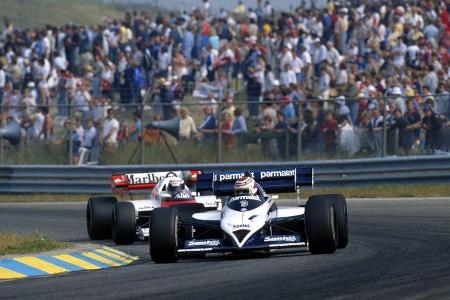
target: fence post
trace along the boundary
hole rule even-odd
[[[399,152],[399,131],[398,127],[395,131],[395,138],[394,136],[395,145],[394,149],[395,153],[393,154],[397,155],[401,154]]]
[[[288,123],[286,123],[287,127],[286,126],[285,137],[285,156],[286,160],[289,160],[290,149],[289,136],[289,130],[288,125],[289,127]]]
[[[298,107],[297,128],[297,160],[298,162],[301,158],[302,152],[302,135],[301,128],[302,110],[302,105],[300,101],[299,100]]]
[[[72,140],[73,131],[75,130],[73,120],[73,113],[72,100],[70,96],[69,98],[69,102],[68,106],[69,112],[69,131],[68,135],[69,141],[69,165],[72,165],[73,163],[73,138]]]
[[[216,158],[217,163],[221,163],[222,161],[222,103],[220,100],[218,107],[218,131],[217,138],[218,136],[217,147],[217,160]]]
[[[0,165],[3,165],[4,163],[4,142],[2,136],[0,139]]]
[[[139,143],[140,141],[140,164],[142,165],[144,164],[145,156],[144,158],[145,144],[144,138],[145,136],[144,117],[144,111],[145,101],[145,97],[142,101],[144,102],[141,105],[141,122],[140,135],[141,137]]]
[[[386,115],[387,117],[386,110],[386,103],[385,106],[383,110],[383,143],[382,148],[383,146],[382,153],[382,157],[386,157],[387,151],[387,122]]]

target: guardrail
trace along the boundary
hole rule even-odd
[[[280,168],[299,164],[299,162],[273,162],[270,163],[205,164],[153,165],[139,165],[135,166],[125,165],[103,166],[57,166],[53,165],[13,166],[0,166],[0,193],[90,193],[95,194],[110,193],[110,177],[112,173],[172,170],[182,170],[199,169],[207,172],[218,171],[259,168]],[[315,187],[332,187],[349,185],[353,186],[360,185],[402,183],[407,183],[411,184],[437,182],[442,183],[450,183],[450,155],[442,155],[438,156],[421,156],[371,159],[359,159],[316,161],[306,161],[300,162],[302,166],[315,168]]]

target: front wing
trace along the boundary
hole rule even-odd
[[[261,241],[240,247],[228,244],[221,240],[216,239],[198,240],[187,240],[184,244],[184,248],[178,249],[178,253],[196,253],[200,252],[207,253],[218,253],[233,252],[237,253],[249,251],[263,251],[275,249],[280,249],[295,248],[306,247],[306,242],[302,240],[299,235],[276,235],[272,236],[267,236]]]

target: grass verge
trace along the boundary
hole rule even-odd
[[[303,200],[313,194],[338,193],[342,194],[347,198],[381,198],[424,197],[450,197],[450,184],[414,185],[391,185],[390,184],[373,186],[341,188],[315,188],[314,190],[308,189],[302,190],[301,197]],[[91,195],[85,194],[8,194],[0,194],[0,202],[71,202],[87,201]],[[280,197],[284,199],[295,198],[295,194],[281,194]],[[144,195],[135,195],[136,199],[141,199],[147,197]],[[118,198],[127,199],[127,196],[118,197]]]
[[[121,19],[126,11],[145,11],[152,15],[160,11],[165,12],[164,9],[154,7],[150,4],[139,5],[127,3],[119,4],[104,4],[99,1],[87,0],[0,0],[0,18],[9,20],[16,26],[24,28],[33,28],[46,25],[63,25],[71,22],[76,24],[87,25],[97,25],[102,23],[102,17],[107,17],[111,19]]]
[[[37,253],[66,248],[70,247],[70,244],[53,240],[47,237],[41,233],[37,231],[27,235],[12,233],[0,232],[0,256],[4,255],[19,254],[24,254]]]
[[[423,197],[450,197],[450,184],[435,184],[409,185],[410,184],[403,185],[396,185],[385,184],[367,187],[319,188],[315,188],[314,190],[308,189],[301,193],[302,199],[314,194],[339,193],[343,194],[347,198],[400,198]],[[284,195],[283,198],[287,198]]]

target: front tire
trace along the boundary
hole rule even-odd
[[[107,239],[111,238],[112,216],[112,210],[114,205],[117,201],[116,197],[107,196],[105,197],[93,197],[88,200],[86,211],[86,218],[87,228],[88,234],[91,240],[96,240]]]
[[[347,207],[346,200],[344,196],[340,194],[330,195],[334,202],[336,213],[337,228],[338,238],[338,248],[345,248],[348,243],[348,228]]]
[[[156,263],[172,263],[178,261],[178,253],[177,253],[179,242],[179,232],[178,230],[179,218],[177,210],[173,208],[157,208],[153,210],[150,220],[150,237],[149,239],[150,253],[152,260]]]
[[[181,220],[187,223],[191,223],[192,221],[192,215],[196,213],[203,212],[207,211],[206,210],[203,204],[197,203],[199,204],[180,204],[172,205],[171,207],[177,210],[178,215]],[[181,236],[185,239],[193,239],[192,226],[184,226],[181,231]]]
[[[136,222],[135,209],[133,204],[129,202],[117,202],[113,208],[113,214],[112,237],[116,244],[131,244],[134,242],[136,234]]]
[[[325,195],[313,196],[312,195],[311,199],[318,197],[326,198],[334,202],[336,220],[337,226],[337,232],[338,244],[337,248],[345,248],[348,243],[348,225],[347,210],[347,206],[345,197],[341,194],[323,194]]]
[[[309,198],[305,207],[305,218],[306,228],[309,250],[312,254],[326,254],[335,252],[338,244],[337,239],[337,230],[336,211],[334,201],[325,196],[317,195]]]

